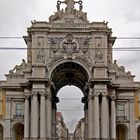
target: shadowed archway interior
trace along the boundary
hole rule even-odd
[[[86,88],[89,77],[88,74],[84,67],[76,63],[70,62],[66,62],[61,64],[54,69],[51,75],[51,80],[53,83],[52,91],[53,101],[52,106],[54,114],[53,115],[53,122],[56,124],[57,124],[55,120],[56,120],[55,115],[56,117],[56,109],[57,111],[56,103],[57,103],[62,100],[61,99],[59,100],[57,96],[59,90],[64,87],[67,86],[74,86],[80,89],[84,97],[81,97],[79,100],[80,100],[84,103],[84,107],[83,106],[81,103],[82,107],[82,109],[81,110],[86,111],[83,108],[88,108],[87,107],[87,104],[84,102],[83,101],[83,99],[86,99],[88,91],[87,93]],[[71,128],[69,126],[71,133],[72,131],[72,127],[74,128],[77,123],[75,122]],[[75,98],[76,96],[75,94],[69,93],[71,96],[71,98]],[[84,113],[81,111],[81,113],[83,117],[85,113]],[[75,119],[77,122],[80,118],[80,117]],[[72,110],[73,108],[69,107],[68,110]],[[53,130],[57,129],[56,128],[56,126],[52,128],[54,129]],[[55,130],[53,134],[56,135],[55,132],[56,132]],[[65,104],[68,104],[68,102],[65,102]],[[74,111],[73,114],[75,114]],[[63,105],[65,106],[64,103]],[[82,101],[81,99],[82,98]]]
[[[52,73],[51,79],[52,77],[51,81],[53,81],[55,88],[55,94],[56,92],[56,95],[60,88],[61,88],[67,85],[73,85],[79,87],[83,92],[84,90],[84,88],[86,84],[87,81],[88,83],[88,75],[85,69],[80,65],[76,63],[70,62],[65,62],[67,63],[63,63],[56,67]]]

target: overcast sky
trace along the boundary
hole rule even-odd
[[[87,12],[89,21],[104,21],[102,20],[108,21],[108,25],[113,31],[113,36],[120,37],[140,37],[140,0],[87,0],[83,0],[84,11]],[[10,36],[10,37],[27,35],[26,30],[27,32],[27,27],[31,27],[31,21],[35,20],[44,21],[48,21],[48,17],[53,14],[56,9],[56,4],[57,0],[0,0],[0,37]],[[118,64],[126,67],[126,71],[130,71],[136,76],[135,80],[140,82],[140,52],[136,51],[122,52],[118,52],[114,51],[114,59],[117,59]],[[20,50],[21,51],[9,50],[0,50],[0,80],[5,80],[5,74],[17,64],[20,64],[22,59],[26,59],[26,51]],[[0,39],[0,47],[26,47],[26,45],[22,39]],[[114,47],[140,47],[140,40],[126,40],[116,40]],[[70,102],[74,105],[66,108],[73,109],[79,107],[81,110],[80,101],[78,106],[76,101]],[[63,118],[67,121],[75,122],[75,118],[69,115],[69,117]],[[71,88],[71,90],[63,90],[70,94],[63,94],[63,98],[68,98],[67,95],[71,94],[72,89],[76,88]],[[82,98],[82,93],[81,95],[77,89],[78,96],[76,93],[75,96],[77,98]],[[81,117],[77,117],[77,121],[78,119]],[[74,111],[75,116],[77,116]],[[60,94],[62,94],[62,90]]]

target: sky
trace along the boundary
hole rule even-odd
[[[120,37],[140,37],[140,0],[83,0],[84,11],[87,12],[88,19],[90,22],[99,21],[108,21],[108,26],[113,30],[113,36]],[[49,16],[53,14],[56,9],[56,4],[57,0],[11,0],[13,1],[7,0],[0,0],[0,37],[21,37],[27,34],[27,27],[31,27],[31,21],[35,20],[40,21],[48,21]],[[140,51],[113,51],[113,59],[116,59],[119,66],[123,65],[126,69],[126,71],[131,71],[132,75],[136,75],[135,81],[140,81]],[[0,80],[5,80],[5,74],[16,65],[21,63],[22,59],[26,59],[26,51],[20,50],[21,51],[11,50],[0,50]],[[117,39],[114,45],[115,48],[134,47],[140,47],[140,39]],[[23,39],[4,39],[0,38],[0,47],[21,47],[25,48],[26,46]],[[70,98],[69,96],[73,92],[75,92],[75,98],[81,98],[83,93],[76,88],[72,86],[70,91],[67,86],[60,91],[58,95],[62,98]],[[71,113],[76,115],[68,115],[64,118],[68,124],[72,124],[77,121],[71,116],[78,116],[79,112],[75,112]],[[79,100],[79,106],[76,101],[72,101],[68,104],[70,105],[69,108],[74,110],[78,106],[80,110],[82,106]],[[72,131],[74,129],[70,126],[69,126]],[[67,94],[62,94],[64,89],[64,93],[69,93]],[[64,109],[60,107],[60,111]],[[63,108],[66,105],[62,105]],[[69,114],[66,111],[65,114]],[[81,117],[77,117],[77,120]],[[82,118],[82,111],[81,116]]]

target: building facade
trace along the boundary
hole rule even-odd
[[[23,59],[21,64],[14,67],[6,76],[6,81],[0,81],[0,138],[3,140],[52,140],[56,139],[56,113],[57,107],[56,105],[59,101],[57,93],[60,88],[66,85],[73,85],[78,87],[82,90],[84,97],[81,99],[84,104],[85,119],[84,140],[140,140],[140,82],[134,82],[134,77],[130,72],[126,72],[124,67],[117,64],[116,60],[113,62],[112,52],[112,48],[116,38],[112,36],[112,29],[108,27],[107,22],[89,22],[87,18],[87,13],[83,12],[83,5],[81,0],[77,1],[71,0],[57,1],[57,12],[49,18],[49,22],[41,21],[34,21],[27,32],[27,36],[23,36],[27,46],[27,62]],[[66,4],[65,10],[61,9],[61,4]],[[79,9],[75,9],[75,4],[79,5]]]
[[[81,120],[80,118],[80,120],[76,126],[74,133],[74,139],[77,140],[85,140],[85,121],[83,117]]]
[[[59,140],[68,140],[69,137],[69,133],[64,121],[63,117],[61,112],[56,112],[56,138]]]

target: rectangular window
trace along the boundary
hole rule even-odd
[[[20,116],[23,115],[23,104],[21,103],[16,103],[16,115]]]
[[[140,116],[140,101],[138,101],[138,116]]]
[[[124,104],[121,104],[117,105],[117,116],[121,117],[124,116],[125,116],[125,108]]]

